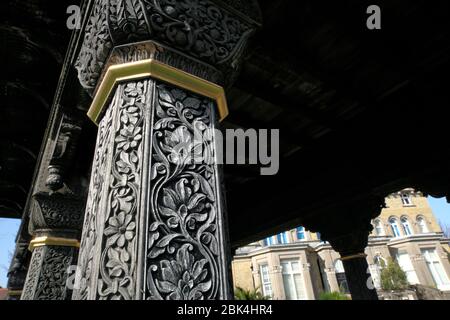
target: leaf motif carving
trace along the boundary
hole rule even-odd
[[[151,192],[151,198],[157,209],[153,214],[157,224],[153,223],[149,226],[150,239],[148,249],[148,296],[154,299],[213,299],[218,296],[220,286],[218,258],[220,254],[217,230],[213,227],[216,221],[216,210],[211,209],[217,206],[215,190],[214,169],[205,164],[190,164],[182,158],[180,151],[196,150],[193,137],[195,128],[207,129],[211,125],[209,112],[211,102],[179,89],[172,89],[164,85],[157,85],[158,104],[155,119],[153,151],[152,155],[157,164],[152,168],[151,177],[154,182]],[[152,239],[155,234],[162,235],[158,242]],[[174,154],[182,161],[173,161]],[[211,137],[206,143],[213,144]],[[174,111],[178,117],[173,117]]]

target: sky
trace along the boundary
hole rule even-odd
[[[4,219],[0,218],[0,286],[4,288],[6,287],[7,279],[6,275],[10,264],[11,258],[14,252],[15,246],[15,239],[18,229],[20,225],[20,220],[16,219]]]
[[[7,271],[9,267],[12,255],[14,251],[16,234],[20,225],[20,220],[14,219],[0,219],[0,287],[6,287],[7,281]],[[448,204],[444,198],[437,199],[429,197],[428,199],[431,207],[438,221],[441,221],[444,225],[450,226],[450,204]]]

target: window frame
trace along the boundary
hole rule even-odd
[[[375,219],[374,222],[374,228],[376,236],[385,236],[386,234],[383,223],[382,222],[380,219]],[[378,228],[382,229],[381,230],[381,233],[378,232]]]
[[[394,237],[394,238],[398,238],[402,236],[398,222],[398,219],[396,217],[392,217],[388,219],[391,229],[392,233]],[[394,226],[395,224],[396,228],[394,230]],[[396,230],[397,232],[394,231]]]
[[[268,263],[263,263],[259,264],[259,269],[261,286],[262,294],[270,298],[273,298],[273,292],[272,283],[270,275],[270,269]],[[267,268],[267,272],[265,273],[263,272],[263,268]],[[264,276],[265,274],[267,277],[267,281],[265,281]],[[266,287],[267,285],[269,288],[268,290]]]
[[[298,241],[302,241],[306,240],[306,235],[305,231],[306,232],[304,227],[301,226],[296,228],[296,236]],[[299,234],[303,235],[301,236],[303,237],[299,238]]]
[[[407,216],[403,216],[400,218],[400,222],[402,227],[403,234],[406,236],[409,236],[414,234],[411,223],[410,224],[409,220]]]
[[[278,233],[276,237],[277,237],[277,244],[288,244],[289,242],[287,235],[287,233],[285,232],[280,232],[282,233]],[[280,242],[280,238],[281,236],[281,240]]]
[[[416,219],[417,224],[420,232],[422,234],[430,233],[430,231],[428,227],[428,223],[426,219],[421,215],[419,215]],[[422,224],[421,222],[422,220]]]
[[[400,196],[403,206],[413,206],[412,198],[411,194],[405,193],[401,193]]]
[[[285,295],[285,299],[288,299],[286,291],[285,281],[285,277],[289,277],[288,282],[289,280],[294,289],[295,298],[289,300],[304,300],[308,298],[306,287],[305,283],[304,274],[301,269],[301,263],[300,259],[292,258],[280,259],[281,273],[284,293]],[[303,292],[303,297],[299,297],[299,288],[297,288],[297,283],[294,275],[299,275],[301,284],[298,284],[302,287],[300,292]],[[298,271],[294,271],[294,269],[292,266],[293,262],[298,264]],[[291,270],[287,270],[283,266],[283,264],[289,264]]]

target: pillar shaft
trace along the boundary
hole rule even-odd
[[[22,293],[21,300],[69,300],[71,296],[71,288],[67,286],[70,266],[76,263],[76,255],[78,250],[74,247],[58,246],[42,246],[34,249],[24,288]]]
[[[123,82],[118,85],[100,123],[92,174],[79,261],[80,285],[73,299],[231,299],[231,290],[229,274],[230,255],[223,202],[221,174],[217,162],[193,163],[190,157],[201,148],[206,160],[215,158],[215,135],[201,141],[195,141],[194,134],[196,130],[202,133],[215,128],[219,120],[216,101],[210,98],[157,79],[159,75]]]
[[[350,259],[347,260],[343,259],[343,264],[345,271],[348,286],[352,296],[352,299],[357,300],[378,300],[378,296],[376,291],[371,280],[367,262],[365,257],[360,257],[356,258]]]
[[[9,299],[14,300],[19,299],[22,293],[26,278],[28,267],[30,260],[28,249],[27,237],[23,237],[20,229],[18,239],[15,250],[14,255],[12,259],[10,268],[8,271],[8,283],[7,283]]]

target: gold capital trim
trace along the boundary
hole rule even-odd
[[[94,123],[99,124],[100,118],[113,91],[117,84],[126,81],[131,81],[150,77],[172,84],[181,88],[215,100],[217,104],[220,121],[228,116],[228,109],[224,89],[220,86],[196,76],[153,59],[147,59],[145,60],[115,65],[109,67],[96,93],[87,115]]]
[[[21,296],[22,292],[22,290],[8,290],[8,295],[11,296]]]
[[[79,248],[80,246],[80,242],[76,239],[68,239],[64,238],[52,237],[42,236],[44,237],[38,237],[32,240],[29,245],[29,250],[32,251],[36,248],[38,247],[47,246],[66,246]]]
[[[342,261],[355,259],[360,258],[365,258],[368,256],[364,253],[359,253],[357,254],[342,257],[340,258],[341,260]]]

